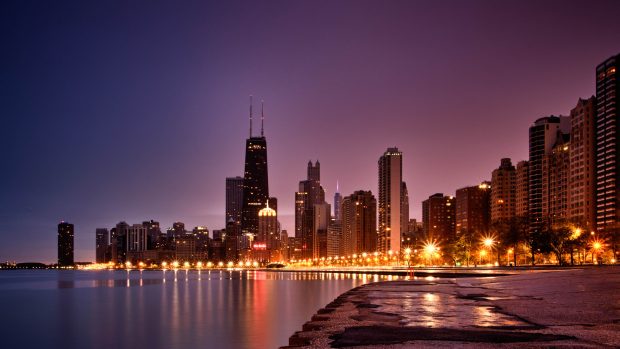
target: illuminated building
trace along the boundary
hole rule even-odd
[[[543,171],[542,212],[543,218],[552,225],[558,223],[565,222],[568,216],[568,188],[569,166],[569,152],[570,144],[569,140],[570,136],[567,134],[558,134],[556,142],[550,153],[543,158]]]
[[[550,154],[557,140],[559,130],[561,134],[570,132],[570,119],[567,117],[550,116],[537,119],[529,129],[529,189],[528,201],[529,219],[529,227],[531,232],[539,231],[543,222],[543,212],[542,208],[543,204],[543,164],[545,156]]]
[[[259,228],[258,233],[254,242],[256,244],[265,245],[268,250],[275,250],[279,249],[280,245],[280,238],[279,233],[277,227],[277,212],[268,205],[259,211]]]
[[[402,230],[401,225],[403,218],[401,214],[403,211],[402,203],[403,205],[402,158],[402,153],[396,148],[388,148],[386,152],[381,156],[378,162],[378,186],[379,190],[378,211],[379,224],[378,233],[378,245],[377,247],[380,252],[395,251],[400,251],[401,247]]]
[[[456,233],[458,237],[462,231],[466,231],[470,233],[483,233],[488,231],[490,216],[490,206],[491,182],[483,182],[479,185],[462,188],[457,190],[455,195],[456,209],[455,215],[456,223]]]
[[[518,217],[527,217],[529,213],[528,209],[529,207],[529,165],[528,161],[524,160],[517,163],[516,169],[515,180],[516,185],[515,194],[515,215]]]
[[[261,133],[259,137],[254,137],[252,133],[252,104],[250,101],[250,130],[249,137],[246,141],[245,154],[245,160],[243,184],[243,195],[241,217],[241,233],[251,239],[258,233],[258,212],[265,207],[269,197],[267,155],[267,144],[263,127],[264,115],[261,109]]]
[[[568,217],[570,221],[587,230],[591,231],[595,229],[595,151],[594,147],[595,141],[595,98],[592,97],[586,100],[579,99],[575,108],[571,109],[570,116],[571,122],[570,145],[569,151],[570,161],[568,192]]]
[[[490,206],[491,211],[490,218],[492,223],[510,220],[515,217],[516,199],[516,170],[509,158],[503,158],[501,161],[500,166],[492,172],[491,187],[491,202]]]
[[[432,195],[422,203],[423,225],[423,230],[427,239],[432,240],[452,241],[456,236],[456,205],[455,198],[451,196],[445,196],[441,193],[437,193]]]
[[[607,59],[596,67],[596,121],[595,125],[596,131],[595,142],[596,160],[596,223],[597,231],[603,233],[616,234],[612,240],[616,241],[619,233],[618,228],[620,213],[620,189],[617,185],[620,181],[620,160],[617,155],[620,154],[619,127],[620,118],[618,113],[620,93],[620,84],[618,84],[620,55],[616,55]]]
[[[352,194],[343,198],[342,205],[342,216],[341,225],[342,223],[341,255],[351,255],[356,253],[369,252],[374,252],[377,248],[377,215],[376,211],[377,207],[377,201],[370,191],[361,191],[356,191]]]
[[[152,220],[148,221],[144,221],[142,224],[147,230],[147,250],[157,249],[157,243],[161,235],[161,231],[159,222]]]
[[[329,225],[327,229],[327,257],[334,257],[339,256],[344,254],[342,248],[343,248],[342,239],[342,227],[341,220],[337,220],[333,219]]]
[[[58,265],[62,267],[65,266],[74,266],[74,225],[63,221],[58,224],[57,236],[58,246]]]

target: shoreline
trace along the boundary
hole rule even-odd
[[[423,279],[375,282],[362,285],[345,292],[319,310],[295,333],[289,339],[289,345],[280,348],[332,348],[358,346],[365,348],[452,347],[486,348],[499,346],[508,348],[569,347],[589,348],[616,347],[620,341],[620,307],[608,306],[620,302],[620,295],[616,292],[620,287],[620,268],[612,267],[595,268],[551,269],[511,274],[511,278],[495,278],[475,277],[444,279]]]

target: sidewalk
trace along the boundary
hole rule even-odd
[[[450,347],[483,348],[487,347],[518,348],[558,347],[563,348],[593,348],[620,347],[620,267],[593,268],[545,271],[524,271],[516,275],[495,277],[446,279],[420,278],[410,281],[396,281],[367,284],[349,291],[318,311],[302,330],[290,338],[289,348],[339,348],[344,347],[369,348]]]

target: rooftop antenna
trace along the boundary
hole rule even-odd
[[[252,111],[252,100],[253,96],[251,94],[250,96],[250,118],[249,116],[250,124],[250,139],[252,136],[252,116],[253,118]]]
[[[337,179],[336,191],[338,194],[339,190],[339,183]]]
[[[264,119],[263,106],[264,100],[261,100],[261,137],[264,137]]]

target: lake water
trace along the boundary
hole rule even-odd
[[[129,271],[92,271],[17,270],[0,272],[0,348],[166,348],[275,348],[288,344],[288,337],[298,330],[316,311],[347,290],[367,282],[385,280],[385,276],[366,276],[350,274],[248,271]]]

